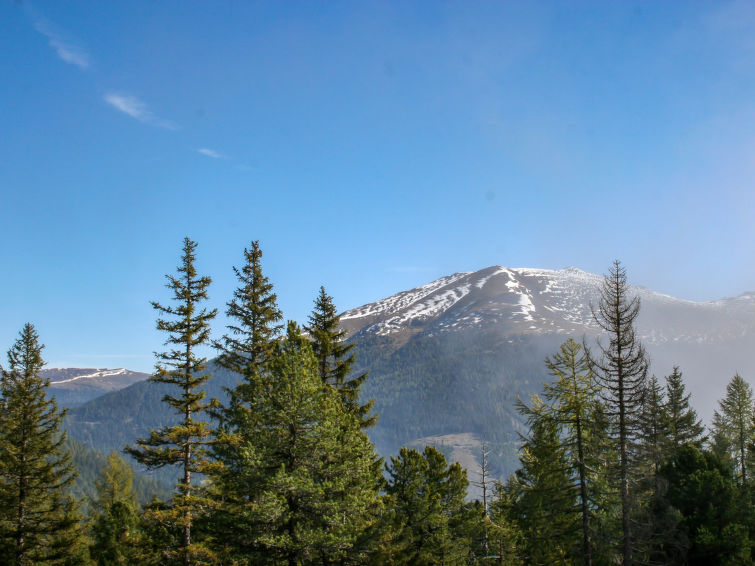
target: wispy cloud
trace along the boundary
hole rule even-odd
[[[89,69],[91,62],[89,54],[80,46],[64,38],[62,33],[57,30],[50,24],[42,20],[35,22],[35,29],[40,33],[47,37],[49,44],[56,52],[59,57],[65,62],[76,66],[83,70]]]
[[[105,95],[104,99],[109,104],[116,109],[144,123],[163,128],[173,130],[177,129],[176,125],[169,121],[157,117],[147,106],[142,100],[132,95],[111,92]]]
[[[201,154],[215,159],[223,159],[227,158],[227,156],[216,151],[208,148],[198,148],[196,151]]]

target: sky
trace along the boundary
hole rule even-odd
[[[33,322],[46,346],[44,357],[52,367],[122,367],[149,372],[163,343],[150,301],[170,302],[164,275],[175,273],[185,235],[198,242],[197,269],[213,278],[208,306],[220,310],[212,335],[219,339],[225,327],[224,308],[236,285],[232,267],[241,265],[244,248],[259,239],[264,267],[286,318],[305,323],[321,284],[343,311],[450,274],[495,265],[560,269],[568,265],[603,274],[615,258],[624,262],[631,282],[685,299],[708,301],[755,290],[755,5],[751,2],[202,2],[168,1],[56,2],[6,0],[0,4],[0,306],[0,352],[10,347],[24,323]]]

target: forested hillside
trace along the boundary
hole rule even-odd
[[[212,363],[197,354],[197,346],[210,344],[210,328],[216,312],[204,307],[211,278],[199,275],[195,266],[197,244],[186,238],[177,274],[167,276],[173,295],[170,305],[156,304],[158,329],[166,333],[166,349],[158,354],[158,371],[149,380],[99,397],[65,414],[51,397],[41,372],[43,347],[33,325],[27,324],[9,351],[0,382],[0,548],[8,564],[406,564],[626,564],[752,564],[755,535],[755,399],[751,386],[739,374],[730,378],[708,430],[696,412],[681,367],[657,378],[635,324],[642,307],[618,261],[604,278],[591,316],[602,332],[590,343],[561,335],[482,333],[415,333],[398,341],[390,335],[347,341],[332,298],[321,287],[306,327],[283,321],[272,286],[262,272],[260,244],[253,241],[235,272],[240,283],[226,311],[233,322],[215,346],[221,353]],[[466,469],[446,457],[456,453],[452,438],[479,450]],[[119,454],[124,451],[150,476],[137,476]],[[386,457],[380,458],[370,435]],[[64,422],[72,438],[63,437]]]

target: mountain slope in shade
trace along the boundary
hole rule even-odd
[[[148,378],[149,374],[129,370],[122,368],[116,369],[94,368],[48,368],[41,371],[41,378],[50,380],[49,395],[54,396],[60,405],[64,407],[72,407],[77,406],[111,391],[116,391]]]
[[[598,304],[602,277],[573,268],[554,270],[493,266],[476,272],[458,273],[343,313],[340,320],[357,349],[358,369],[371,371],[364,388],[365,397],[373,397],[380,420],[372,435],[381,451],[393,454],[400,445],[428,438],[443,439],[438,445],[450,453],[468,450],[470,437],[488,442],[498,453],[497,464],[506,472],[516,465],[515,450],[522,425],[515,408],[516,400],[541,391],[543,382],[550,379],[544,363],[569,336],[593,346],[601,331],[592,318],[591,307]],[[675,298],[640,287],[631,287],[631,293],[639,296],[642,304],[637,330],[652,359],[651,371],[661,378],[671,372],[674,365],[681,366],[694,406],[707,421],[736,371],[752,382],[755,372],[755,362],[749,354],[755,346],[755,294],[744,294],[736,298],[700,303]],[[465,438],[464,446],[456,445],[454,438]]]

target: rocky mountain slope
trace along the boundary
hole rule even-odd
[[[486,441],[498,450],[498,462],[504,470],[512,469],[520,419],[514,408],[515,401],[541,389],[542,382],[549,379],[543,360],[570,336],[594,346],[600,330],[592,318],[591,306],[598,303],[602,277],[573,268],[553,270],[493,266],[479,271],[454,274],[342,314],[342,323],[357,346],[359,367],[371,371],[364,393],[373,398],[381,420],[373,435],[379,447],[391,453],[401,444],[415,442],[420,438],[433,438],[450,453],[461,448],[453,439],[463,435],[467,452],[470,437]],[[755,362],[748,353],[755,347],[755,295],[749,294],[713,302],[694,302],[663,295],[642,287],[631,288],[642,301],[637,330],[652,359],[652,371],[660,378],[680,365],[697,411],[708,420],[735,371],[753,381]]]

